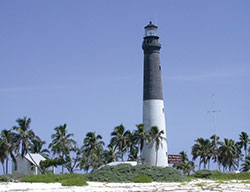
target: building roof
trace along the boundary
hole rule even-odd
[[[40,161],[42,161],[46,160],[42,155],[35,153],[37,154],[31,153],[29,154],[31,155],[27,154],[26,153],[25,158],[34,165],[39,165]]]
[[[133,166],[136,166],[137,164],[137,162],[135,161],[123,161],[121,162],[111,162],[107,164],[103,165],[98,168],[99,169],[105,166],[114,166],[122,164],[129,164]]]

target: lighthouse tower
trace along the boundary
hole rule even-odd
[[[165,117],[163,96],[162,91],[161,69],[160,60],[160,51],[161,45],[158,41],[159,37],[157,33],[157,29],[158,27],[150,22],[145,28],[145,34],[142,46],[144,53],[144,79],[143,102],[143,121],[145,130],[150,130],[152,126],[157,126],[159,130],[164,132],[163,137],[164,139],[161,140],[161,144],[157,148],[155,143],[148,144],[144,145],[142,152],[143,163],[148,165],[157,166],[163,167],[168,166],[167,149],[166,134],[166,128]]]

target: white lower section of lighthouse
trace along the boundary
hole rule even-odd
[[[142,156],[144,164],[150,165],[153,166],[158,166],[163,167],[168,166],[167,150],[166,133],[166,126],[165,119],[164,104],[163,100],[152,99],[148,100],[144,100],[143,103],[143,121],[145,129],[145,130],[149,130],[151,127],[156,126],[158,127],[159,131],[163,130],[164,134],[163,133],[163,138],[160,145],[158,150],[156,150],[155,144],[145,144],[142,151]]]

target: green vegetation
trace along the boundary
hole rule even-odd
[[[62,186],[86,186],[89,184],[82,178],[76,177],[78,178],[72,178],[64,180],[61,181]]]
[[[82,186],[87,185],[85,178],[85,175],[81,174],[64,174],[58,175],[50,174],[48,175],[32,175],[26,176],[21,179],[21,182],[29,182],[33,183],[37,182],[48,183],[62,183],[62,185],[67,186]]]
[[[61,173],[63,174],[67,168],[67,172],[72,173],[77,169],[83,170],[88,173],[89,170],[95,170],[105,164],[116,161],[125,161],[123,160],[142,162],[141,153],[142,149],[145,143],[152,146],[155,142],[156,151],[160,149],[163,132],[156,127],[152,127],[149,131],[144,130],[144,124],[135,125],[137,129],[132,131],[128,130],[127,131],[123,125],[116,126],[112,132],[110,142],[105,150],[105,144],[102,140],[102,136],[97,134],[94,132],[88,132],[83,140],[83,145],[79,147],[73,138],[74,134],[68,132],[67,124],[60,125],[54,128],[54,132],[51,136],[51,142],[48,146],[50,150],[42,148],[46,143],[38,136],[35,133],[31,128],[31,118],[23,117],[16,120],[17,125],[15,125],[10,129],[2,130],[0,138],[0,161],[3,167],[4,174],[8,174],[9,162],[10,158],[16,163],[16,155],[21,154],[23,158],[27,154],[31,157],[30,153],[39,153],[47,159],[39,164],[41,165],[36,165],[42,174],[50,173],[49,168],[53,166],[54,167],[61,166]],[[50,152],[55,157],[50,160]]]
[[[250,184],[250,180],[245,180],[247,181],[244,180],[242,181],[241,182],[241,183],[246,184]]]
[[[218,180],[218,182],[230,180],[250,180],[250,172],[246,173],[245,172],[241,173],[223,173],[217,170],[212,171],[210,170],[198,170],[200,171],[196,171],[192,176],[191,174],[191,178],[196,178],[209,179]]]
[[[177,165],[174,165],[173,167],[181,171],[184,175],[188,175],[189,176],[192,170],[193,172],[195,168],[194,162],[189,160],[188,157],[187,153],[183,151],[182,150],[179,154],[181,157],[181,163]]]
[[[153,181],[158,182],[177,182],[188,181],[187,177],[184,176],[179,173],[176,169],[169,167],[163,168],[152,166],[141,165],[133,166],[129,164],[119,164],[121,165],[113,166],[106,166],[92,172],[86,176],[86,179],[90,181],[109,182],[133,182],[133,180],[136,176],[141,175],[145,175],[151,178]]]
[[[217,171],[213,171],[213,179],[218,180],[250,180],[250,172],[246,173],[242,172],[244,173],[236,173],[238,174],[232,173],[224,173]]]
[[[199,183],[195,184],[195,185],[202,188],[206,186],[206,184],[204,183]]]
[[[214,177],[214,172],[210,170],[198,170],[200,171],[196,171],[193,176],[193,177],[197,178],[201,178],[210,179]]]
[[[141,154],[144,144],[155,148],[157,152],[161,146],[161,142],[166,139],[163,136],[164,133],[155,126],[149,130],[145,130],[143,124],[136,125],[136,129],[131,131],[126,129],[122,124],[114,128],[110,135],[111,136],[109,144],[105,146],[101,136],[94,132],[88,132],[83,139],[83,144],[77,144],[74,138],[74,134],[69,132],[66,124],[60,125],[54,128],[54,133],[51,134],[51,141],[48,146],[48,149],[44,148],[45,143],[31,128],[31,118],[25,117],[16,119],[16,125],[9,129],[2,130],[0,136],[0,162],[3,168],[3,173],[7,175],[9,168],[10,160],[16,162],[16,157],[19,153],[23,157],[28,154],[31,157],[30,153],[39,153],[47,159],[36,166],[42,174],[51,173],[50,167],[56,167],[61,166],[61,171],[62,175],[66,169],[68,173],[73,173],[77,170],[81,170],[86,172],[98,170],[99,167],[108,163],[118,161],[136,161],[140,164],[143,160]],[[217,170],[223,170],[223,172],[232,172],[239,170],[242,172],[250,172],[250,138],[246,132],[240,132],[238,141],[226,138],[222,140],[217,135],[213,135],[209,138],[197,138],[192,148],[192,160],[188,160],[188,155],[183,151],[180,152],[182,162],[178,165],[173,165],[185,175],[189,175],[195,171],[195,166],[194,161],[198,159],[198,171],[202,168],[209,170],[211,161],[217,164]],[[205,171],[198,177],[205,176]],[[155,153],[155,158],[158,159],[158,153]],[[49,158],[52,154],[54,158]]]
[[[0,182],[9,182],[18,181],[24,176],[18,175],[0,175]]]
[[[65,175],[54,175],[50,174],[52,175],[30,175],[26,176],[21,179],[21,182],[32,182],[30,183],[36,182],[49,183],[53,183],[60,182],[64,176]]]
[[[139,175],[133,178],[133,182],[138,183],[152,183],[152,178],[146,175]]]
[[[224,141],[220,141],[219,137],[215,135],[211,136],[210,139],[199,138],[195,140],[196,143],[192,146],[192,150],[193,160],[199,159],[199,171],[203,163],[203,169],[209,169],[209,166],[212,159],[217,165],[218,171],[222,167],[224,171],[232,172],[240,168],[240,162],[243,158],[243,163],[240,170],[243,172],[248,172],[250,169],[250,159],[249,155],[250,147],[249,149],[250,140],[248,135],[246,132],[242,132],[239,136],[239,141],[235,141],[231,139],[225,138],[224,137]],[[242,148],[244,151],[243,153]]]

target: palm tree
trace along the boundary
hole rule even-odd
[[[41,155],[46,158],[48,158],[50,153],[51,152],[47,149],[43,149],[43,146],[47,143],[44,141],[42,141],[40,137],[36,136],[31,140],[31,144],[29,146],[29,151],[32,153],[37,153]]]
[[[144,124],[138,124],[136,125],[137,129],[138,130],[135,130],[133,134],[135,138],[135,142],[138,146],[140,151],[140,156],[141,158],[141,153],[143,148],[145,144],[146,143],[150,140],[150,136],[149,131],[145,131],[144,126]]]
[[[248,155],[245,159],[241,166],[243,167],[240,169],[242,172],[248,172],[250,169],[250,155]]]
[[[149,145],[153,146],[154,144],[156,152],[156,157],[155,166],[157,166],[158,156],[158,151],[159,149],[162,145],[162,140],[167,138],[163,137],[164,132],[163,130],[159,130],[157,126],[153,126],[153,128],[152,126],[149,132],[151,137],[151,144]]]
[[[212,159],[213,157],[214,162],[218,163],[217,164],[217,169],[220,170],[220,163],[218,157],[218,146],[220,137],[215,135],[215,134],[210,137],[211,141]]]
[[[15,138],[15,134],[9,130],[4,129],[1,133],[0,147],[1,155],[0,153],[1,159],[2,164],[5,160],[6,165],[6,169],[5,173],[8,174],[8,165],[9,157],[10,155],[12,159],[15,163],[16,159],[14,153],[16,146],[13,142],[14,138]]]
[[[124,134],[125,143],[124,148],[124,153],[128,152],[128,160],[134,161],[138,160],[138,150],[139,152],[138,147],[136,141],[136,136],[129,131],[131,130],[127,130]]]
[[[5,160],[7,159],[6,152],[6,147],[4,143],[0,137],[0,161],[2,165],[3,169],[3,173],[4,175],[6,170],[5,167]]]
[[[66,156],[65,161],[65,163],[64,164],[67,169],[69,173],[74,173],[75,169],[78,165],[78,164],[81,160],[82,153],[81,149],[75,146],[74,147],[70,149],[70,153]],[[72,153],[74,153],[74,156],[69,155]]]
[[[125,135],[126,142],[125,149],[127,153],[128,151],[128,161],[135,161],[140,162],[141,160],[142,159],[138,156],[139,152],[139,147],[137,135],[134,133],[137,131],[133,131],[132,133],[128,130],[127,130],[124,135]]]
[[[179,154],[181,157],[181,161],[184,162],[189,161],[187,153],[183,151],[182,150]]]
[[[132,146],[128,155],[128,161],[134,161],[141,162],[141,158],[139,155],[138,157],[139,149],[137,146],[133,146],[133,148]]]
[[[198,156],[199,158],[200,156],[199,165],[199,171],[202,162],[204,164],[204,168],[205,170],[206,166],[210,159],[212,155],[211,144],[209,140],[207,139],[199,138],[195,141],[197,142],[192,146],[192,152],[191,152],[193,156],[193,160],[196,160]]]
[[[30,126],[31,120],[32,119],[25,117],[21,118],[18,118],[16,121],[18,125],[19,126],[13,126],[13,130],[17,131],[17,133],[15,133],[15,136],[14,141],[17,146],[17,148],[20,148],[21,146],[21,156],[24,157],[27,153],[31,159],[38,169],[42,172],[42,170],[38,164],[36,162],[31,155],[29,151],[29,145],[31,145],[31,140],[35,138],[35,133],[31,130]]]
[[[224,142],[220,142],[219,153],[219,160],[223,166],[224,170],[228,168],[229,171],[235,170],[238,167],[239,163],[239,159],[241,155],[240,151],[237,148],[234,140],[230,139],[224,138]]]
[[[76,143],[71,137],[75,136],[74,135],[73,133],[67,133],[67,126],[66,124],[58,126],[54,130],[57,132],[54,134],[52,134],[51,139],[52,137],[52,141],[49,145],[49,149],[50,147],[54,155],[56,154],[60,157],[64,159],[69,155],[70,151]],[[62,173],[64,173],[64,167],[62,164]]]
[[[86,136],[84,140],[84,148],[86,152],[86,153],[90,153],[92,151],[96,151],[100,152],[102,150],[105,143],[102,140],[102,136],[100,135],[96,135],[96,133],[94,132],[88,132],[86,135]]]
[[[189,161],[187,153],[183,151],[182,150],[179,154],[181,157],[181,163],[179,164],[174,164],[173,167],[177,169],[182,171],[184,175],[190,175],[190,172],[193,171],[194,171],[194,163],[193,161]]]
[[[81,171],[83,169],[87,174],[88,172],[89,171],[91,162],[90,162],[89,158],[83,155],[80,160],[79,165],[78,163],[77,167],[80,167]]]
[[[85,157],[86,155],[87,161],[93,169],[93,170],[96,169],[104,163],[102,162],[104,162],[102,158],[103,152],[103,148],[105,144],[102,140],[102,136],[100,135],[96,135],[95,132],[88,132],[84,140],[84,144],[82,148],[82,149],[85,153],[84,154]]]
[[[250,141],[248,134],[245,132],[241,132],[240,136],[239,134],[239,139],[240,141],[239,142],[240,148],[243,148],[245,152],[245,157],[247,157],[248,143],[249,145]]]
[[[110,144],[106,147],[108,147],[108,150],[106,149],[103,154],[104,158],[103,156],[105,164],[116,161],[118,161],[118,155],[116,151],[115,153],[114,146],[111,144]]]
[[[111,132],[111,137],[110,144],[114,145],[114,149],[118,151],[121,156],[122,161],[123,161],[123,157],[126,151],[127,145],[126,146],[127,142],[127,133],[125,132],[125,128],[122,124],[119,126],[115,127],[113,132]]]
[[[18,125],[13,127],[13,130],[17,131],[15,141],[19,149],[21,146],[21,154],[23,158],[28,152],[29,152],[28,147],[31,143],[31,140],[34,139],[35,135],[35,133],[30,128],[31,119],[26,117],[22,118],[22,119],[20,118],[16,120],[16,121]]]
[[[194,173],[194,168],[195,166],[193,161],[185,161],[187,162],[183,162],[176,168],[182,170],[184,175],[188,175],[189,176],[192,170]]]

